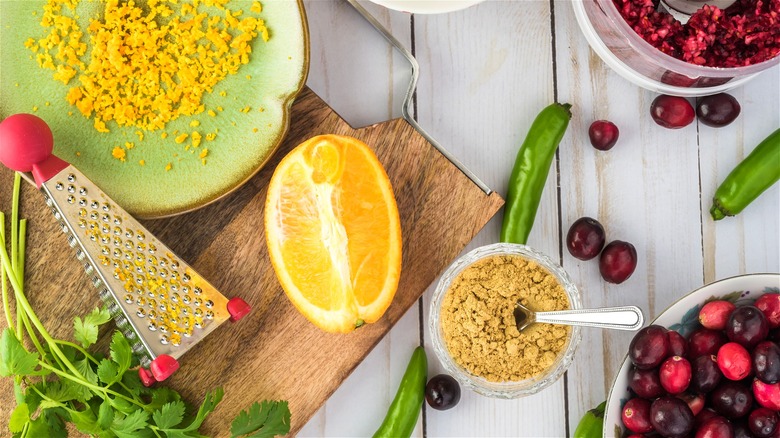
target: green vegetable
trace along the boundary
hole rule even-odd
[[[742,162],[737,165],[718,188],[714,196],[710,213],[713,219],[717,221],[727,216],[733,216],[739,213],[762,193],[780,179],[780,128],[771,134],[756,147]]]
[[[0,334],[0,377],[13,377],[16,407],[11,413],[8,428],[14,437],[67,437],[65,422],[71,422],[80,432],[103,437],[200,437],[198,430],[208,414],[214,410],[223,397],[223,390],[219,388],[207,393],[197,412],[187,406],[178,393],[166,387],[147,388],[142,385],[136,368],[138,364],[124,335],[117,330],[112,336],[108,356],[88,350],[97,341],[99,328],[111,319],[107,309],[95,309],[83,318],[74,317],[74,338],[78,343],[52,338],[33,310],[25,294],[23,281],[26,222],[18,217],[20,177],[16,174],[12,202],[10,248],[8,253],[4,213],[0,212],[0,283],[5,320],[8,326]],[[233,423],[238,432],[234,436],[268,437],[288,434],[290,425],[290,413],[286,402],[264,402],[259,408],[254,405],[247,412],[242,412]],[[10,294],[14,295],[16,323],[12,317]],[[33,351],[27,351],[26,344],[34,347]]]
[[[517,155],[508,186],[504,216],[500,238],[501,242],[525,244],[531,230],[554,154],[566,130],[571,117],[570,104],[561,104],[555,103],[542,110],[534,121]]]
[[[412,355],[394,399],[382,424],[373,436],[378,437],[409,437],[413,431],[419,416],[424,396],[427,379],[427,360],[424,347],[417,347]]]
[[[595,408],[588,411],[586,413],[580,421],[574,432],[573,438],[601,438],[603,435],[603,423],[606,400]]]

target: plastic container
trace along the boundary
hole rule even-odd
[[[644,41],[625,21],[611,0],[572,0],[576,18],[582,31],[592,48],[606,64],[624,78],[643,88],[660,93],[686,97],[711,95],[731,89],[743,84],[765,70],[780,63],[780,55],[758,64],[735,68],[718,68],[694,65],[667,55]]]
[[[477,248],[459,258],[445,271],[436,287],[430,307],[429,327],[434,351],[447,373],[451,375],[463,386],[489,397],[509,399],[532,395],[549,386],[562,376],[573,361],[574,355],[581,338],[580,327],[572,326],[568,343],[553,365],[542,374],[522,381],[492,382],[470,373],[454,361],[447,348],[440,322],[440,315],[443,299],[452,282],[460,272],[478,260],[495,255],[515,255],[534,261],[548,270],[563,287],[567,295],[572,309],[581,309],[580,293],[567,273],[547,256],[525,245],[502,243],[498,243]]]

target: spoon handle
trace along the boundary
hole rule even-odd
[[[624,306],[620,307],[609,307],[601,308],[557,311],[543,312],[535,312],[535,322],[604,328],[626,330],[635,330],[641,327],[644,321],[643,315],[640,309],[635,306]]]

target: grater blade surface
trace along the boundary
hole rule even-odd
[[[228,307],[229,300],[107,196],[102,190],[73,166],[68,166],[40,186],[47,203],[82,263],[93,284],[107,304],[119,327],[131,343],[143,366],[148,367],[157,357],[165,355],[178,359],[208,334],[231,317]]]

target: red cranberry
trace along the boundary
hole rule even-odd
[[[674,330],[671,330],[667,333],[669,338],[670,344],[670,354],[674,356],[679,356],[686,357],[688,349],[688,343],[683,336]]]
[[[748,426],[751,432],[759,438],[770,438],[774,433],[780,420],[778,417],[778,413],[770,409],[761,406],[750,413],[748,419]]]
[[[722,375],[718,366],[715,355],[702,355],[693,360],[692,365],[692,377],[690,386],[692,390],[702,393],[707,393],[713,390],[720,382]]]
[[[722,331],[717,331],[704,328],[701,328],[691,334],[688,340],[689,344],[689,358],[694,359],[700,356],[704,355],[708,356],[715,355],[720,347],[728,341],[728,339]]]
[[[567,236],[567,247],[570,253],[575,257],[581,260],[589,260],[597,256],[604,246],[605,240],[605,232],[603,226],[597,221],[589,217],[583,217],[574,221],[569,230]]]
[[[723,345],[719,350],[717,356],[717,360],[719,368],[725,377],[731,380],[737,381],[745,378],[752,372],[750,353],[741,345],[734,342],[730,342]]]
[[[700,428],[705,422],[711,418],[718,416],[718,414],[709,407],[702,410],[699,414],[695,415],[695,428]]]
[[[753,306],[743,306],[734,310],[731,314],[727,323],[725,330],[728,337],[731,341],[740,343],[747,348],[751,348],[767,337],[769,328],[764,314],[757,308]]]
[[[664,394],[664,390],[661,384],[658,371],[656,368],[644,370],[633,367],[629,373],[629,386],[634,393],[638,396],[647,399],[653,399]]]
[[[770,328],[776,328],[780,327],[780,294],[774,293],[768,293],[770,294],[765,294],[758,298],[754,304],[763,313],[766,318]]]
[[[616,240],[608,244],[601,253],[599,264],[600,272],[605,281],[612,283],[620,284],[629,278],[633,273],[637,264],[637,255],[636,250],[633,245],[627,242]]]
[[[727,125],[734,121],[740,113],[741,107],[734,97],[725,93],[720,93],[714,95],[702,97],[697,100],[697,106],[696,111],[699,121],[708,126],[713,127],[722,127]]]
[[[752,362],[757,378],[766,383],[772,384],[780,381],[780,346],[772,341],[763,341],[756,346],[752,353]]]
[[[767,384],[757,379],[754,379],[752,387],[752,392],[756,400],[761,406],[778,411],[780,411],[780,383]]]
[[[694,110],[688,100],[682,97],[665,95],[660,95],[652,101],[650,112],[653,119],[656,123],[666,128],[673,129],[677,129],[682,128],[690,124],[694,119],[695,115]]]
[[[590,141],[594,148],[603,151],[611,149],[617,142],[619,135],[619,131],[616,125],[610,121],[602,120],[597,120],[591,124],[588,132],[589,134]]]
[[[653,427],[650,422],[650,417],[651,403],[647,400],[640,398],[633,398],[627,402],[622,411],[622,417],[623,423],[630,431],[637,433],[644,433],[652,431]]]
[[[656,325],[651,325],[640,330],[633,338],[629,346],[629,356],[633,364],[640,369],[649,369],[657,367],[667,357],[670,347],[666,328]]]
[[[664,361],[661,365],[659,372],[659,376],[662,386],[670,394],[680,394],[688,388],[691,380],[691,366],[689,361],[679,356],[672,356]]]
[[[695,417],[704,409],[705,403],[705,397],[700,394],[696,394],[688,392],[676,395],[678,398],[686,402],[686,403]]]
[[[742,383],[726,380],[710,393],[710,405],[715,411],[728,418],[738,418],[746,416],[752,408],[754,399],[753,394],[749,388]]]
[[[721,300],[707,302],[701,309],[699,313],[699,321],[705,328],[716,330],[723,330],[726,326],[729,317],[736,307],[733,303]]]
[[[733,427],[727,419],[721,416],[715,416],[710,418],[701,425],[696,432],[695,438],[732,438],[734,435]]]
[[[654,401],[651,406],[651,423],[657,432],[664,436],[677,437],[681,437],[686,435],[692,431],[694,424],[694,417],[688,405],[683,401],[675,397],[665,396]]]

